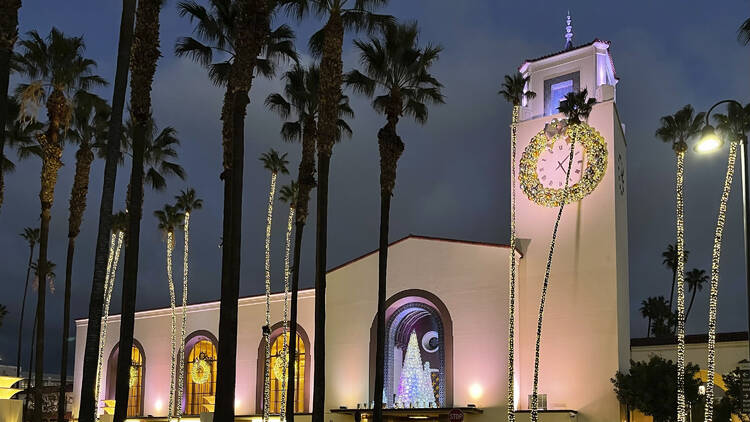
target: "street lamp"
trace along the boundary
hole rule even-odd
[[[748,154],[748,140],[746,134],[740,130],[736,133],[726,134],[730,137],[729,142],[738,142],[741,150],[742,180],[743,204],[743,212],[745,255],[746,287],[748,310],[748,331],[750,335],[750,238],[749,234],[750,226],[750,209],[748,202],[750,199],[750,172]],[[717,134],[714,128],[709,122],[710,115],[714,108],[721,104],[728,103],[734,104],[743,109],[742,104],[734,100],[722,100],[713,105],[708,111],[705,116],[705,125],[701,133],[701,138],[694,148],[695,152],[706,153],[717,150],[722,147],[724,142]]]

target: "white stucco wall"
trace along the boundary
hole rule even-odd
[[[143,345],[145,359],[144,415],[166,416],[169,397],[170,345],[170,313],[169,308],[137,312],[133,337]],[[264,323],[265,298],[261,296],[240,299],[238,315],[239,322],[236,385],[237,414],[256,414],[256,394],[257,354],[262,336],[261,328]],[[208,331],[218,338],[219,302],[188,305],[186,335],[201,330]],[[81,380],[84,348],[86,339],[87,320],[77,320],[76,325],[76,341],[74,379],[74,396],[73,415],[77,418],[80,402]],[[314,341],[314,296],[311,290],[299,292],[298,322],[308,334],[311,346]],[[103,394],[106,394],[107,378],[107,360],[118,341],[120,327],[118,314],[109,318],[107,339],[104,349],[104,368],[102,378]],[[281,319],[283,312],[283,294],[273,294],[271,304],[272,325]],[[308,350],[308,366],[313,364],[312,350]],[[181,307],[177,307],[177,312],[181,314]],[[312,371],[311,378],[305,381],[312,383]],[[307,397],[309,403],[312,397]]]
[[[616,191],[614,172],[616,141],[623,143],[616,149],[624,149],[624,138],[619,131],[614,101],[595,104],[587,123],[602,133],[607,143],[608,157],[607,170],[599,186],[583,200],[567,205],[560,223],[545,310],[541,349],[539,392],[547,394],[549,408],[578,409],[580,421],[618,420],[620,408],[608,379],[628,361],[629,327],[627,288],[627,232],[625,201]],[[540,296],[553,226],[558,209],[544,207],[530,201],[517,184],[518,237],[532,239],[525,253],[525,275],[521,280],[519,295],[520,305],[519,349],[520,407],[528,409],[528,396],[532,391],[535,339]],[[521,152],[528,143],[551,119],[564,117],[559,114],[521,122],[518,131],[518,147]],[[587,67],[580,68],[583,85]]]
[[[388,281],[387,297],[408,289],[422,289],[436,295],[447,307],[453,322],[453,354],[454,375],[453,406],[464,406],[471,402],[484,410],[487,418],[498,418],[505,412],[507,377],[507,320],[509,248],[447,241],[409,238],[389,247]],[[377,305],[378,267],[378,254],[374,253],[328,274],[326,346],[327,409],[343,406],[355,408],[357,403],[369,402],[372,398],[369,388],[370,332]],[[472,398],[469,390],[475,385],[481,389],[481,394]]]

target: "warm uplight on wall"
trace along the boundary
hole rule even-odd
[[[241,404],[241,400],[236,398],[234,401],[234,405],[235,409],[237,409],[239,408]]]
[[[480,399],[483,394],[483,390],[482,386],[477,383],[470,385],[469,391],[470,397],[475,400]]]
[[[161,400],[159,399],[157,399],[154,404],[155,410],[158,412],[162,410],[163,404]]]

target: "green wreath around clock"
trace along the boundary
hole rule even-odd
[[[520,160],[519,175],[521,188],[528,198],[538,204],[548,207],[557,207],[561,205],[581,200],[595,189],[602,180],[607,168],[607,145],[601,134],[585,122],[569,125],[564,121],[555,120],[549,124],[534,137],[525,149]],[[581,145],[585,153],[586,165],[580,180],[567,188],[558,188],[546,187],[541,183],[537,170],[540,155],[559,139],[565,139],[567,144],[574,142]]]

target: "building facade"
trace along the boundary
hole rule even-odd
[[[509,266],[511,253],[518,259],[514,352],[515,404],[520,420],[527,418],[533,377],[538,312],[552,234],[559,207],[548,199],[577,192],[562,213],[551,268],[541,344],[539,392],[547,402],[543,420],[621,421],[622,413],[609,380],[617,370],[627,370],[629,360],[628,259],[625,171],[627,154],[624,133],[615,102],[616,79],[608,42],[597,41],[526,62],[520,67],[536,97],[523,103],[518,131],[518,157],[513,164],[520,177],[515,186],[520,247],[515,252],[505,245],[418,236],[409,236],[389,245],[386,323],[386,382],[384,396],[391,417],[422,416],[444,419],[451,408],[463,408],[471,420],[501,420],[507,411]],[[377,306],[378,256],[375,251],[328,271],[326,301],[326,420],[352,420],[354,409],[367,409],[373,400],[375,361],[375,317]],[[169,348],[170,314],[169,308],[137,312],[128,414],[132,417],[166,417],[171,373]],[[185,393],[175,401],[188,416],[211,410],[215,386],[219,304],[215,302],[187,306]],[[262,412],[264,297],[240,299],[235,406],[237,415],[256,415]],[[299,295],[300,357],[297,363],[300,377],[294,404],[298,413],[310,412],[313,385],[314,291],[306,290]],[[567,130],[557,107],[566,93],[585,89],[598,101],[586,123]],[[274,294],[271,301],[272,345],[270,412],[278,412],[281,374],[276,369],[282,332],[283,295]],[[113,400],[119,316],[110,317],[100,398]],[[87,320],[77,320],[73,416],[78,415]],[[566,151],[572,147],[575,162],[570,163],[569,191],[560,180],[560,167],[565,182]],[[403,392],[419,388],[419,394]]]

